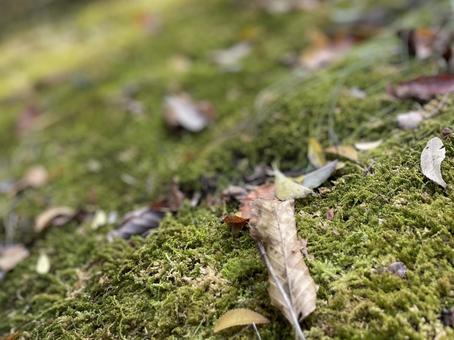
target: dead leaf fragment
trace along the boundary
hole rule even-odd
[[[398,124],[399,128],[404,129],[414,129],[419,126],[419,125],[424,119],[424,113],[420,111],[413,111],[411,112],[398,114],[397,119]]]
[[[39,274],[45,274],[49,272],[50,270],[50,260],[47,254],[43,253],[41,253],[38,259],[36,266],[36,272]]]
[[[314,138],[309,138],[308,143],[308,158],[310,162],[314,167],[319,168],[325,165],[326,161],[323,149],[318,140]]]
[[[131,212],[125,215],[123,219],[120,224],[119,228],[108,233],[108,238],[111,242],[115,238],[119,238],[128,239],[134,235],[140,235],[145,236],[153,229],[158,227],[161,221],[165,214],[164,212],[154,208],[146,207]]]
[[[294,201],[290,200],[281,202],[277,200],[258,200],[253,203],[253,216],[250,223],[251,236],[258,242],[259,248],[269,272],[269,286],[268,291],[273,305],[280,309],[293,326],[298,337],[305,338],[299,325],[299,321],[305,318],[315,310],[316,292],[316,286],[305,263],[301,250],[302,241],[298,238],[297,233],[294,212]]]
[[[309,173],[305,174],[301,183],[305,187],[311,189],[317,188],[325,182],[336,170],[339,162],[336,160],[328,163],[319,169]]]
[[[400,278],[404,278],[405,277],[407,272],[407,268],[404,263],[397,261],[398,262],[394,262],[387,267],[387,271],[391,273],[400,277]]]
[[[19,264],[23,260],[29,255],[29,251],[21,244],[13,244],[15,245],[1,246],[0,249],[0,271],[6,272],[11,270]]]
[[[445,157],[445,148],[441,139],[437,137],[435,137],[429,140],[421,154],[420,162],[422,173],[428,178],[434,182],[445,188],[448,186],[442,177],[441,168],[441,164]]]
[[[227,49],[214,51],[212,57],[213,61],[225,71],[234,72],[240,70],[241,66],[240,61],[244,58],[249,55],[252,49],[250,44],[246,42],[241,42]]]
[[[376,140],[378,141],[364,142],[354,143],[355,148],[359,150],[360,151],[365,151],[372,150],[376,148],[381,145],[382,141],[383,140]]]
[[[53,207],[46,210],[37,216],[35,220],[34,230],[37,232],[41,232],[42,231],[55,222],[58,225],[62,225],[70,221],[74,216],[76,212],[73,208],[68,207],[64,206],[58,207]]]
[[[97,210],[94,215],[92,220],[90,226],[92,229],[97,229],[107,224],[108,222],[108,217],[105,211],[101,210]]]
[[[441,75],[429,76],[424,76],[389,87],[388,92],[395,97],[401,99],[405,99],[409,98],[424,101],[429,100],[435,96],[454,92],[454,74],[439,74]]]
[[[269,323],[268,319],[262,315],[256,312],[249,309],[243,308],[239,308],[230,310],[225,313],[216,321],[213,332],[216,333],[225,329],[236,326],[240,326],[256,324],[264,324]]]
[[[241,204],[239,209],[241,218],[242,217],[250,220],[251,216],[252,204],[255,200],[260,199],[267,200],[271,200],[275,199],[275,188],[274,184],[265,184],[256,187],[252,190],[245,196],[240,199]]]
[[[45,167],[41,165],[36,165],[29,168],[23,177],[15,184],[13,192],[16,194],[28,188],[39,188],[45,185],[48,181],[49,176],[47,171]]]
[[[356,162],[357,160],[358,162],[358,154],[355,148],[351,145],[338,145],[336,146],[332,146],[325,149],[325,152],[330,154],[334,154],[351,160]]]
[[[201,132],[211,121],[213,112],[211,107],[205,103],[196,103],[186,94],[167,96],[165,99],[164,119],[171,128],[181,127],[191,132]]]
[[[294,180],[286,176],[277,169],[274,170],[275,180],[275,193],[277,198],[281,200],[286,200],[290,199],[303,198],[313,193],[312,190],[298,183]]]

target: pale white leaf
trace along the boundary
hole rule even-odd
[[[199,132],[205,128],[209,122],[206,116],[200,110],[195,103],[192,102],[187,96],[183,95],[177,96],[169,96],[165,98],[165,118],[167,122],[170,126],[180,126],[189,131],[194,132]]]
[[[441,164],[445,157],[445,148],[441,139],[437,137],[433,137],[435,138],[430,139],[421,154],[420,163],[423,174],[428,178],[434,182],[438,184],[444,188],[446,188],[447,184],[442,177],[441,168]]]
[[[50,260],[47,254],[43,253],[41,253],[38,259],[36,266],[36,272],[40,274],[45,274],[49,272],[50,270]]]
[[[424,114],[423,112],[417,111],[413,111],[411,112],[398,114],[397,118],[398,126],[402,129],[414,129],[419,126],[420,123],[425,119]]]
[[[364,142],[354,143],[355,148],[361,151],[366,151],[374,149],[381,145],[382,141],[383,140],[376,140],[378,141]]]

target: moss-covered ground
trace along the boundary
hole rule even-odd
[[[346,165],[315,196],[297,202],[297,225],[300,236],[308,241],[308,267],[319,288],[316,311],[302,323],[308,339],[453,339],[454,331],[440,321],[441,310],[454,306],[454,195],[450,184],[454,183],[454,137],[443,138],[447,153],[442,172],[449,188],[444,190],[422,176],[418,159],[426,141],[446,127],[454,127],[454,106],[449,104],[440,115],[407,132],[396,128],[395,114],[416,108],[413,102],[391,100],[386,94],[386,84],[437,71],[438,65],[431,61],[409,61],[400,52],[394,29],[407,26],[439,24],[450,3],[439,1],[407,9],[402,1],[379,1],[389,11],[387,27],[331,67],[317,72],[294,72],[280,62],[285,54],[303,49],[310,44],[307,32],[332,28],[335,14],[341,13],[368,12],[377,1],[327,5],[315,11],[270,15],[235,1],[166,1],[98,1],[72,8],[61,20],[37,20],[21,26],[0,40],[1,101],[0,108],[1,179],[19,179],[31,165],[43,164],[52,176],[47,186],[26,192],[16,200],[5,194],[0,199],[2,217],[13,214],[19,218],[15,232],[8,241],[26,242],[32,254],[0,282],[0,334],[18,333],[25,338],[48,339],[254,337],[253,329],[242,329],[213,335],[213,321],[230,308],[245,307],[258,311],[272,321],[259,329],[263,339],[292,338],[291,328],[267,298],[267,272],[247,231],[235,235],[219,220],[237,207],[223,204],[185,207],[175,216],[167,216],[158,230],[148,237],[108,243],[105,236],[115,225],[92,229],[88,223],[54,227],[38,235],[31,233],[32,221],[45,207],[63,205],[124,213],[154,200],[176,175],[186,193],[205,188],[209,182],[218,192],[231,183],[242,184],[257,164],[278,161],[283,170],[307,169],[307,137],[317,137],[324,146],[383,138],[383,144],[373,151],[361,153],[359,162],[345,161]],[[164,95],[180,90],[213,104],[218,114],[213,125],[199,134],[169,132],[161,116]],[[254,47],[238,73],[224,72],[210,61],[211,51],[229,47],[242,39],[248,39]],[[30,103],[42,110],[41,126],[19,137],[15,132],[16,117]],[[51,259],[51,272],[40,276],[35,269],[37,258],[44,251]],[[133,114],[124,107],[126,93],[144,105],[144,115]],[[407,266],[407,277],[401,278],[384,270],[396,260]],[[159,18],[160,28],[151,35],[144,27],[144,15]],[[363,89],[366,98],[353,97],[351,88]],[[190,64],[186,69],[176,67],[183,56]],[[334,209],[334,219],[326,219],[327,210]]]

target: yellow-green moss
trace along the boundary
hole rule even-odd
[[[59,118],[47,129],[10,142],[4,177],[18,178],[29,165],[40,162],[49,168],[52,177],[48,186],[25,194],[15,211],[23,218],[23,228],[17,231],[16,239],[29,242],[32,254],[0,283],[0,334],[16,330],[27,338],[213,338],[212,327],[217,317],[232,307],[249,307],[268,317],[272,323],[259,328],[263,338],[292,338],[290,326],[271,304],[267,295],[267,273],[247,232],[235,236],[219,220],[232,206],[185,208],[174,217],[168,215],[158,230],[145,239],[107,243],[104,236],[113,225],[94,230],[87,225],[72,224],[37,235],[28,234],[32,218],[45,207],[60,204],[125,212],[156,197],[172,176],[177,174],[186,190],[200,189],[202,177],[211,177],[220,188],[230,182],[240,183],[256,164],[278,161],[283,169],[307,168],[306,138],[316,135],[326,147],[336,139],[344,143],[382,138],[385,142],[376,150],[362,154],[358,163],[349,162],[321,192],[297,203],[297,223],[300,236],[308,240],[309,269],[319,287],[317,309],[303,324],[307,338],[427,339],[446,332],[446,337],[454,336],[452,328],[444,327],[439,319],[442,309],[454,305],[454,242],[453,191],[449,188],[445,191],[425,179],[419,171],[419,155],[427,139],[440,133],[442,127],[454,127],[452,104],[438,117],[424,123],[416,131],[400,132],[396,127],[394,115],[414,108],[411,102],[390,101],[385,95],[386,84],[422,74],[434,64],[403,61],[397,52],[397,41],[388,33],[356,48],[346,60],[318,74],[301,76],[291,74],[278,61],[283,54],[304,47],[301,31],[328,24],[323,13],[273,16],[250,10],[237,11],[233,2],[219,0],[208,3],[196,1],[184,6],[185,11],[163,12],[164,28],[149,44],[147,40],[135,41],[102,64],[98,60],[77,69],[77,77],[58,86],[45,86],[37,90],[38,103],[50,118]],[[212,101],[219,114],[215,125],[201,135],[173,135],[164,127],[160,114],[163,96],[176,87],[188,91],[196,98]],[[246,58],[243,71],[232,74],[220,72],[208,59],[212,49],[230,47],[245,27],[259,27],[251,56]],[[123,110],[117,100],[125,86],[137,85],[136,98],[144,104],[147,114],[140,120]],[[442,165],[445,182],[454,184],[454,139],[444,139],[448,157]],[[164,66],[174,54],[186,54],[193,63],[186,74],[176,74]],[[8,115],[0,120],[2,132],[10,128],[21,103],[15,101],[2,103]],[[43,276],[34,272],[37,256],[44,250],[51,258],[51,271]],[[411,12],[405,20],[419,17],[429,24],[437,19],[428,7]],[[404,262],[408,275],[402,279],[385,270],[394,261]],[[361,100],[350,95],[352,86],[364,90],[368,96]],[[135,155],[129,161],[119,161],[119,154],[133,147]],[[86,164],[93,159],[101,164],[100,171],[90,171]],[[120,179],[126,173],[137,180],[129,185]],[[1,197],[1,208],[8,209],[10,197]],[[254,333],[249,328],[238,335],[250,339]],[[335,219],[327,221],[326,212],[333,207]],[[269,103],[256,99],[275,96]],[[366,176],[365,169],[374,160],[374,164]],[[238,334],[237,329],[219,336]]]

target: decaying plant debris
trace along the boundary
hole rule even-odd
[[[324,1],[242,1],[123,2],[116,1],[85,3],[53,23],[29,20],[35,26],[23,36],[20,27],[0,42],[0,69],[5,70],[0,87],[1,130],[0,191],[0,335],[28,338],[188,338],[233,337],[330,339],[373,338],[450,339],[453,335],[453,194],[450,188],[453,177],[453,105],[450,100],[452,63],[449,24],[438,14],[452,10],[448,1],[421,4],[373,2],[340,5]],[[390,31],[404,29],[400,42]],[[400,26],[409,22],[431,28]]]

